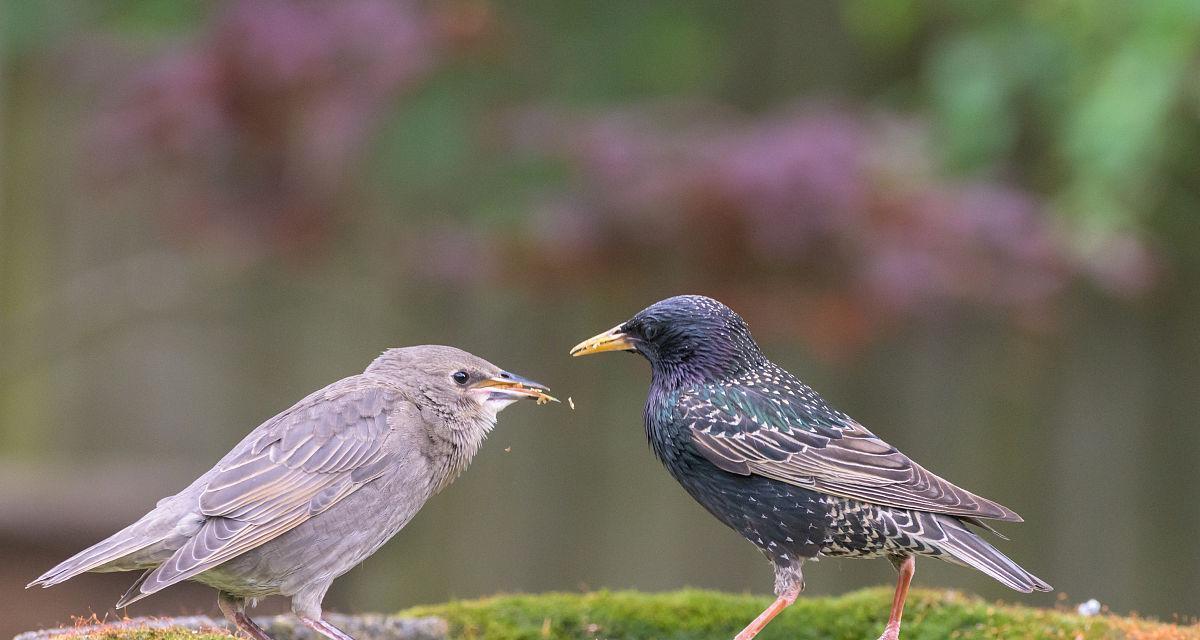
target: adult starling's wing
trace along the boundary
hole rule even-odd
[[[295,406],[263,424],[218,464],[199,497],[198,512],[204,519],[197,532],[165,562],[145,577],[136,593],[128,594],[118,606],[123,606],[180,581],[196,575],[275,538],[325,510],[366,483],[382,475],[392,460],[383,448],[391,430],[387,419],[403,401],[394,389],[359,382],[351,377],[309,396]]]
[[[972,518],[1022,521],[1016,512],[965,490],[933,474],[843,414],[830,411],[814,392],[793,379],[783,381],[783,391],[752,387],[711,387],[682,395],[677,405],[680,423],[688,424],[697,451],[724,471],[745,475],[754,474],[834,495],[887,506]]]

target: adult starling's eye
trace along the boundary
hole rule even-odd
[[[644,337],[648,340],[654,340],[658,336],[660,331],[658,325],[652,324],[648,324],[644,326],[642,333]]]
[[[453,373],[451,377],[457,384],[461,385],[465,385],[468,381],[470,377],[468,373],[464,371],[458,371]]]

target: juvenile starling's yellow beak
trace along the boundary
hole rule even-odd
[[[622,325],[617,325],[616,327],[586,340],[573,347],[570,352],[570,356],[579,356],[611,351],[635,351],[635,344],[632,338],[620,330]]]
[[[474,385],[474,389],[482,389],[499,396],[518,397],[530,397],[536,399],[538,404],[560,401],[547,393],[548,387],[523,377],[505,371],[498,375],[484,379]]]

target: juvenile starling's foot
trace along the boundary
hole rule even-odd
[[[218,606],[226,618],[254,640],[274,640],[264,630],[255,623],[251,619],[245,612],[245,601],[223,592],[218,593]]]
[[[307,626],[331,640],[354,640],[353,638],[333,625],[321,619],[314,619],[300,616],[300,620]]]

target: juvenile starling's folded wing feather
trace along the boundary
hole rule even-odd
[[[385,471],[390,461],[383,446],[391,430],[387,420],[402,400],[392,388],[342,381],[301,401],[298,405],[267,422],[217,465],[199,498],[199,511],[206,519],[200,530],[159,567],[145,577],[136,593],[128,594],[118,606],[123,606],[180,581],[190,578],[277,537],[323,511]]]
[[[725,389],[709,388],[701,394],[685,394],[679,399],[680,420],[688,423],[695,448],[707,459],[725,471],[745,475],[754,474],[827,493],[881,505],[972,518],[1022,521],[1018,515],[1005,507],[967,491],[931,473],[851,419],[828,409],[823,403],[815,408],[801,399],[795,402],[785,394],[770,393],[753,388]]]

